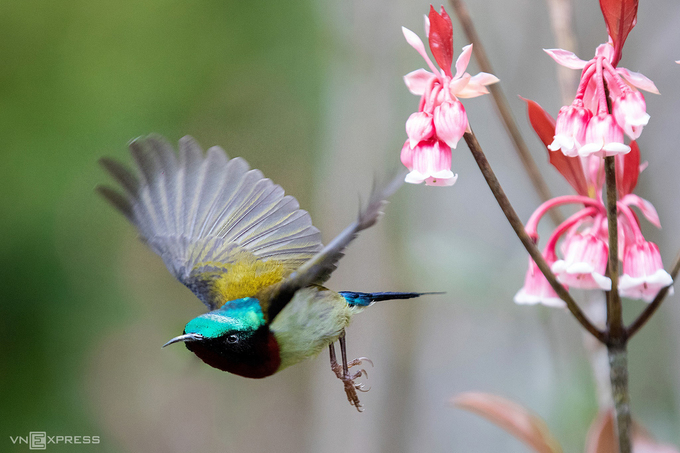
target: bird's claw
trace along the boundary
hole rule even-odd
[[[373,365],[372,360],[362,357],[353,360],[347,363],[348,372],[345,372],[342,365],[336,362],[331,362],[331,367],[337,378],[343,382],[344,389],[350,404],[357,408],[359,412],[363,411],[357,392],[368,392],[370,388],[366,388],[364,384],[356,383],[355,380],[363,376],[368,379],[368,376],[366,370],[362,369],[353,374],[349,373],[349,368],[360,365],[364,362],[367,362]]]

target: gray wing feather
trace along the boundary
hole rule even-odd
[[[272,321],[291,299],[297,290],[314,283],[326,280],[335,268],[337,262],[343,255],[343,250],[357,236],[359,232],[374,225],[382,215],[388,198],[403,184],[405,175],[400,173],[384,186],[380,187],[374,185],[371,195],[365,208],[360,210],[357,220],[351,224],[319,252],[301,266],[287,278],[270,291],[269,305],[267,309],[268,319]]]
[[[130,148],[137,170],[137,176],[117,161],[105,158],[100,162],[124,190],[124,194],[107,187],[98,187],[98,191],[137,227],[142,238],[164,261],[169,270],[182,282],[192,289],[207,305],[211,306],[205,294],[206,283],[198,281],[201,274],[217,270],[245,252],[260,260],[277,259],[291,272],[311,258],[322,249],[319,232],[312,224],[308,212],[299,209],[299,205],[293,196],[285,196],[282,188],[263,176],[259,170],[250,170],[246,161],[240,158],[229,159],[223,149],[212,146],[205,155],[193,138],[187,136],[180,140],[178,156],[170,144],[157,135],[132,141]]]

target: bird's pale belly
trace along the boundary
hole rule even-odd
[[[270,329],[274,334],[279,346],[281,362],[278,371],[308,358],[315,356],[330,344],[338,339],[344,330],[349,324],[351,316],[360,309],[350,307],[342,296],[335,292],[321,287],[309,287],[298,291],[293,298],[270,325]]]

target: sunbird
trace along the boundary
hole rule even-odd
[[[122,192],[101,185],[96,189],[136,227],[142,240],[162,258],[169,271],[211,310],[187,322],[182,334],[168,341],[164,346],[180,342],[211,367],[249,378],[263,378],[310,357],[329,347],[332,370],[343,383],[349,402],[361,411],[357,390],[365,391],[363,385],[355,382],[366,371],[350,372],[351,368],[370,360],[363,357],[347,362],[345,331],[352,316],[376,301],[413,298],[427,293],[401,292],[335,292],[321,285],[330,277],[345,248],[360,232],[376,223],[388,198],[403,183],[403,175],[373,192],[356,220],[324,247],[319,230],[313,226],[309,215],[292,196],[285,196],[283,189],[238,157],[230,159],[221,147],[211,147],[205,154],[193,138],[186,136],[179,140],[179,153],[160,135],[133,140],[129,146],[137,169],[137,175],[115,160],[103,157],[99,162],[121,186]],[[340,342],[341,365],[337,362],[334,344]]]

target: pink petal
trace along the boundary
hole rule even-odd
[[[623,77],[626,81],[635,87],[642,90],[655,94],[660,94],[658,90],[653,81],[652,81],[641,73],[634,72],[629,70],[625,68],[617,68],[617,73]]]
[[[416,70],[409,73],[404,76],[404,81],[407,87],[412,94],[417,95],[423,95],[426,91],[431,83],[432,79],[435,78],[434,74],[426,70],[421,68],[421,69]]]
[[[577,57],[574,53],[561,49],[542,49],[547,53],[559,64],[568,68],[573,69],[583,69],[587,62]]]
[[[477,83],[485,86],[496,83],[500,81],[495,75],[483,72],[480,72],[471,78],[470,83]]]
[[[471,74],[465,73],[459,78],[455,78],[449,82],[449,90],[452,97],[459,97],[460,93],[465,91],[465,89],[471,79]]]
[[[456,96],[462,98],[472,98],[487,94],[489,92],[485,85],[493,84],[500,80],[494,75],[482,72],[470,78],[469,82],[461,89],[457,92]]]
[[[458,58],[456,62],[456,73],[454,79],[460,77],[466,70],[470,60],[472,51],[472,43],[463,48],[461,53]]]
[[[422,174],[416,170],[412,170],[411,172],[406,175],[405,180],[406,183],[415,184],[420,184],[427,179],[427,176]]]
[[[410,145],[410,141],[406,140],[402,148],[401,152],[400,157],[402,164],[410,170],[414,169],[413,168],[413,156],[414,152]]]
[[[459,175],[454,174],[450,171],[445,171],[440,174],[431,176],[425,180],[426,186],[437,186],[441,187],[450,186],[454,185]]]
[[[661,228],[660,221],[657,211],[651,203],[634,194],[628,194],[619,201],[624,204],[628,206],[634,206],[640,209],[643,215],[647,220],[658,228]]]
[[[425,50],[424,45],[420,38],[416,34],[410,30],[402,26],[402,31],[405,38],[408,43],[423,57],[433,73],[439,72],[428,56]]]
[[[674,279],[664,269],[660,269],[651,275],[640,277],[633,277],[625,274],[620,277],[619,284],[619,292],[621,296],[636,299],[641,299],[650,304],[661,289],[672,284]],[[672,291],[672,287],[669,289]]]
[[[472,98],[484,95],[489,93],[488,89],[482,85],[476,84],[471,84],[469,83],[462,89],[457,92],[457,97],[465,99]]]

